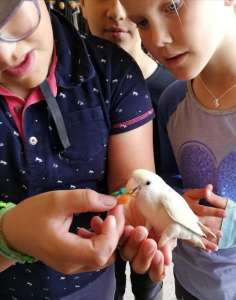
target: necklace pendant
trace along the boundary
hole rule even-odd
[[[220,102],[219,98],[214,98],[213,101],[215,107],[218,108],[220,106]]]

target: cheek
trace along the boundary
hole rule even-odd
[[[152,42],[150,38],[150,34],[149,36],[148,33],[143,31],[139,31],[139,32],[141,39],[143,46],[144,44],[145,49],[149,51],[149,48],[153,47],[152,46]]]
[[[157,59],[158,53],[158,47],[155,46],[155,44],[150,37],[151,36],[147,33],[142,33],[142,34],[140,33],[141,38],[142,42],[143,45],[146,50],[152,55],[154,59]]]
[[[92,14],[94,15],[89,15],[87,18],[87,20],[88,26],[92,34],[100,36],[99,35],[101,34],[102,22],[102,18],[95,17],[96,15],[96,13]]]

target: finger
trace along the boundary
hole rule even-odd
[[[191,207],[191,208],[195,213],[196,214],[201,217],[203,216],[207,216],[220,217],[222,218],[226,216],[225,210],[224,209],[212,207],[201,205],[195,203],[189,206]],[[209,203],[213,205],[213,203],[210,203],[209,201]]]
[[[60,210],[63,215],[67,214],[70,215],[74,213],[89,212],[100,212],[109,210],[116,205],[116,198],[108,195],[100,194],[92,190],[88,189],[77,189],[75,190],[65,191],[61,191],[55,194],[54,194],[56,206],[57,204]]]
[[[150,239],[147,239],[143,241],[137,254],[134,258],[132,262],[132,266],[133,270],[137,273],[142,274],[146,273],[149,269],[151,265],[152,260],[157,250],[157,244],[154,240]]]
[[[123,233],[119,241],[119,247],[123,247],[121,246],[127,241],[131,234],[134,229],[134,227],[130,225],[126,225],[124,229]]]
[[[108,212],[108,215],[111,215],[115,217],[116,218],[116,222],[119,230],[120,232],[120,237],[122,234],[124,229],[125,223],[125,218],[124,209],[123,205],[118,205],[116,206]]]
[[[77,235],[83,238],[90,238],[96,234],[84,228],[79,228],[77,231]]]
[[[202,198],[206,195],[206,192],[207,188],[197,188],[195,189],[190,189],[186,191],[183,195],[185,197],[191,198],[193,201],[194,199],[198,200]]]
[[[80,237],[86,238],[90,238],[96,234],[100,234],[101,232],[101,228],[103,221],[99,216],[95,216],[91,219],[91,223],[90,221],[92,231],[89,230],[84,228],[78,228],[77,233]]]
[[[161,252],[157,250],[152,260],[151,266],[148,273],[150,278],[153,282],[159,282],[163,280],[165,276],[164,258]]]
[[[101,268],[105,266],[111,258],[117,246],[119,238],[120,233],[117,227],[116,220],[114,216],[108,216],[103,222],[101,230],[101,234],[97,235],[98,234],[92,235],[90,239],[86,238],[86,239],[76,235],[69,233],[61,239],[60,250],[64,252],[70,253],[70,259],[73,261],[77,261],[81,264],[86,266],[90,266],[93,268]]]
[[[209,252],[216,251],[218,250],[218,246],[216,242],[210,241],[204,238],[202,239],[204,244],[206,248],[206,251]]]
[[[148,232],[146,228],[142,226],[139,226],[135,228],[130,235],[130,236],[125,244],[124,243],[122,247],[120,250],[121,257],[125,260],[132,261],[137,253],[138,250],[142,242],[147,238],[148,234]]]
[[[101,225],[101,233],[92,237],[90,241],[91,242],[88,246],[86,250],[88,258],[87,261],[87,265],[91,265],[99,268],[103,268],[109,264],[111,259],[113,262],[113,254],[117,246],[119,238],[121,233],[117,224],[114,216],[111,215],[106,217],[106,218]]]
[[[172,239],[172,240],[168,242],[165,246],[160,249],[163,254],[164,260],[164,264],[166,265],[170,265],[172,262],[172,253],[173,249],[177,246],[177,239]]]
[[[223,198],[224,197],[219,196],[212,192],[212,193],[209,194],[207,198],[206,198],[208,202],[212,205],[217,208],[225,209],[227,203],[227,199]]]
[[[205,228],[203,227],[202,229],[208,240],[213,241],[219,240],[222,236],[222,232],[219,228],[219,225],[215,224],[212,224],[210,220],[206,220],[208,221],[203,221],[203,223],[202,224],[210,229],[210,231],[217,237],[215,238],[213,237],[211,233],[209,233],[209,231]]]
[[[103,219],[102,218],[98,216],[94,216],[91,220],[90,224],[92,229],[96,234],[100,234],[101,232],[101,228],[103,223]]]
[[[213,185],[212,184],[208,184],[207,186],[206,184],[205,190],[205,194],[204,198],[206,198],[210,197],[212,192],[213,192]]]

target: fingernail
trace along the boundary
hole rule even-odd
[[[152,255],[156,249],[154,245],[152,244],[147,244],[145,248],[145,251],[146,255]]]
[[[108,195],[99,194],[99,199],[105,206],[112,207],[116,204],[117,200],[116,202],[116,198]]]
[[[135,242],[139,243],[140,242],[144,240],[145,236],[143,233],[139,232],[135,232],[134,237]]]

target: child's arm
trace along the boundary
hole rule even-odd
[[[152,123],[150,122],[134,130],[132,130],[126,133],[111,136],[109,149],[108,180],[110,191],[117,190],[120,186],[124,186],[134,169],[141,168],[147,169],[153,171],[155,170],[153,157],[152,134]],[[120,240],[120,252],[123,258],[132,262],[132,267],[136,272],[143,273],[148,273],[151,279],[156,282],[161,281],[165,275],[165,265],[168,265],[171,261],[171,253],[172,249],[170,245],[167,245],[166,248],[161,251],[157,249],[157,239],[149,237],[146,228],[139,226],[133,229],[125,243]],[[132,199],[126,207],[126,221],[134,226],[139,225],[145,225],[145,221],[139,210],[132,206]],[[140,242],[137,242],[137,236],[139,236]]]
[[[111,136],[109,141],[108,156],[108,185],[110,192],[111,192],[125,185],[134,169],[140,168],[147,169],[153,171],[155,170],[153,153],[152,130],[152,122],[150,121],[144,125],[133,130],[120,134],[116,134]]]

